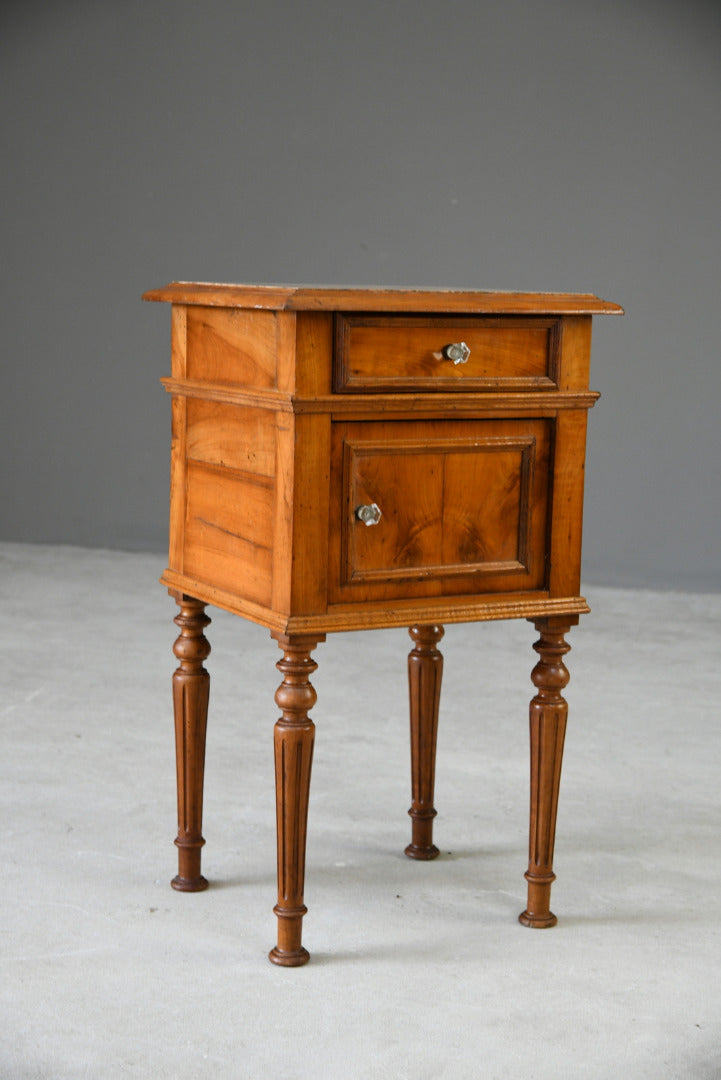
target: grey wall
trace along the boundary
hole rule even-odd
[[[0,21],[2,272],[2,475],[0,538],[160,550],[166,541],[169,404],[157,381],[168,369],[169,310],[139,302],[141,291],[178,279],[593,291],[628,308],[626,318],[596,320],[592,384],[605,395],[591,415],[585,550],[586,577],[599,583],[720,589],[721,448],[719,442],[721,233],[719,119],[721,104],[721,7],[716,3],[633,0],[336,0],[332,2],[133,0],[40,3],[5,3]]]

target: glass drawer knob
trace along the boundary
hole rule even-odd
[[[448,344],[440,350],[444,359],[451,360],[456,365],[467,362],[471,351],[469,347],[464,341]]]
[[[380,509],[376,503],[364,505],[358,506],[355,510],[355,517],[367,526],[375,525],[380,521],[382,514]]]

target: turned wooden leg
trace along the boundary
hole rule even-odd
[[[412,820],[412,841],[405,849],[406,856],[421,860],[429,860],[438,856],[439,851],[432,841],[433,823],[436,812],[433,805],[438,717],[443,666],[443,658],[436,646],[445,632],[441,625],[415,625],[408,630],[414,644],[408,658],[410,713],[412,803],[408,812]]]
[[[309,952],[301,945],[302,919],[307,910],[303,903],[308,804],[314,739],[314,724],[307,714],[318,698],[308,678],[318,667],[310,654],[324,636],[287,635],[271,632],[285,655],[276,665],[284,678],[275,695],[275,700],[282,713],[275,725],[274,736],[276,791],[278,896],[274,911],[278,918],[278,942],[268,955],[271,961],[282,966],[301,966],[309,960]]]
[[[530,703],[530,798],[529,865],[525,876],[528,883],[527,909],[518,917],[520,922],[528,927],[545,928],[556,924],[557,918],[550,910],[551,885],[555,878],[552,867],[563,748],[567,716],[567,704],[561,693],[569,681],[569,674],[562,658],[571,649],[563,637],[578,618],[551,618],[532,620],[540,636],[534,647],[540,658],[530,677],[539,691]]]
[[[175,841],[179,855],[179,872],[170,884],[179,891],[199,891],[207,888],[209,882],[201,875],[202,821],[203,787],[206,731],[210,679],[203,663],[210,653],[210,645],[202,632],[211,620],[205,613],[205,604],[189,596],[183,596],[177,600],[180,610],[174,621],[180,629],[180,635],[174,643],[173,650],[180,663],[173,676],[173,695],[175,723],[178,815],[178,834]]]

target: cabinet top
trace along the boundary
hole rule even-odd
[[[624,314],[621,306],[584,293],[540,293],[421,289],[398,289],[265,285],[239,285],[186,282],[173,282],[162,288],[148,291],[143,296],[144,300],[169,302],[178,304],[273,310],[464,313],[523,314]]]

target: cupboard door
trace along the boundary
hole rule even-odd
[[[331,536],[337,536],[331,569],[331,602],[517,590],[542,589],[545,584],[547,511],[550,461],[551,421],[542,419],[521,420],[357,422],[333,424],[333,486]]]

